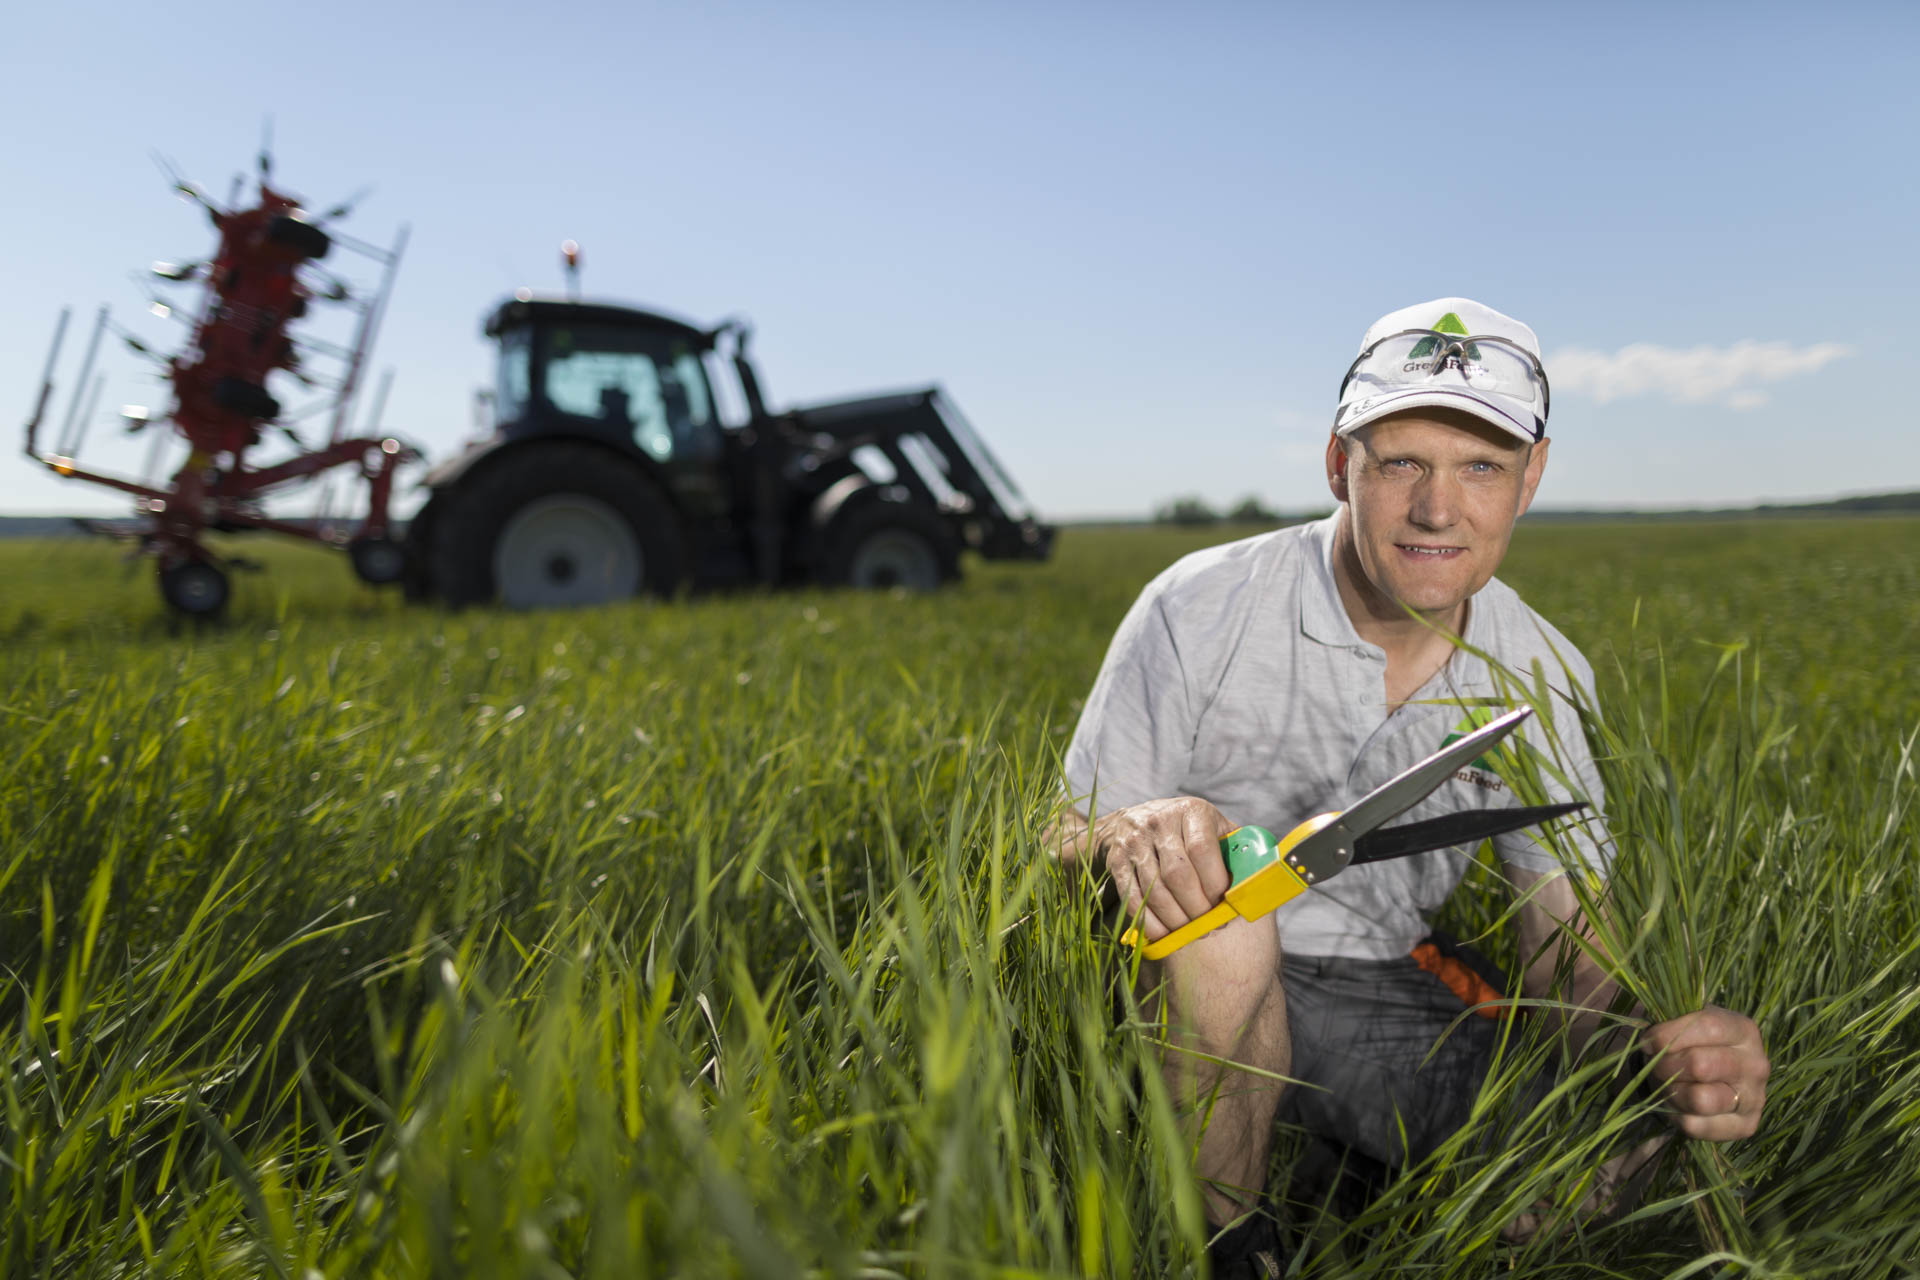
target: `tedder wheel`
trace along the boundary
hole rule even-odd
[[[408,566],[405,554],[399,542],[383,537],[360,537],[349,542],[347,550],[356,575],[364,582],[371,585],[385,585],[400,581]]]
[[[597,446],[567,441],[545,441],[526,445],[437,493],[429,571],[435,592],[454,606],[497,599],[513,609],[596,605],[641,594],[668,595],[679,585],[684,571],[684,550],[676,515],[665,493],[635,465]]]
[[[904,588],[915,591],[930,591],[959,576],[958,547],[945,521],[936,513],[913,503],[877,502],[844,514],[829,531],[822,577],[827,583],[865,589]]]
[[[226,574],[217,567],[204,561],[189,560],[159,569],[159,586],[162,597],[171,608],[188,616],[204,618],[216,615],[224,609],[230,597],[230,585]]]

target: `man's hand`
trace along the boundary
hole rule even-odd
[[[1727,1142],[1755,1134],[1765,1103],[1770,1066],[1757,1025],[1749,1017],[1710,1005],[1701,1011],[1650,1027],[1640,1036],[1642,1050],[1654,1057],[1651,1073],[1664,1087],[1676,1127],[1689,1138]]]
[[[1235,826],[1211,803],[1191,796],[1151,801],[1107,814],[1090,825],[1063,820],[1057,847],[1064,862],[1088,856],[1095,867],[1105,867],[1129,917],[1137,915],[1146,940],[1155,941],[1211,909],[1221,901],[1232,882],[1218,843]]]

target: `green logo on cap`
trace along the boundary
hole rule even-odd
[[[1449,311],[1430,327],[1434,332],[1464,337],[1468,336],[1469,331],[1456,313]],[[1431,357],[1438,348],[1438,343],[1433,339],[1421,339],[1409,353],[1409,359],[1418,360]],[[1470,358],[1478,359],[1478,353],[1470,349],[1466,352]]]

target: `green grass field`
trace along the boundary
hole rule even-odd
[[[1141,584],[1178,555],[1227,533],[1070,529],[1049,566],[974,566],[966,584],[932,598],[801,593],[540,615],[413,610],[354,585],[343,561],[276,547],[219,629],[171,626],[143,565],[126,577],[113,548],[90,543],[0,543],[0,1101],[0,1276],[1174,1275],[1197,1264],[1204,1228],[1177,1125],[1150,1065],[1157,1029],[1126,1009],[1124,955],[1088,893],[1037,853],[1064,743],[1113,627]],[[1676,1151],[1633,1216],[1515,1249],[1497,1228],[1540,1196],[1572,1202],[1591,1163],[1657,1118],[1589,1067],[1527,1127],[1463,1141],[1401,1180],[1358,1222],[1316,1224],[1302,1273],[1353,1275],[1903,1275],[1920,1266],[1920,856],[1914,757],[1920,717],[1920,519],[1523,527],[1504,577],[1586,651],[1600,675],[1623,982],[1658,1017],[1711,1000],[1755,1015],[1776,1063],[1766,1121],[1753,1141]],[[1485,875],[1450,908],[1456,928],[1509,948]],[[1494,1099],[1553,1043],[1527,1043],[1487,1087]]]

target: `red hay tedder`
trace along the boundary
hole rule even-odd
[[[203,540],[207,531],[269,530],[345,549],[359,577],[374,584],[398,581],[406,558],[389,529],[388,506],[396,468],[419,457],[413,448],[385,434],[347,435],[348,418],[405,242],[405,230],[385,249],[332,232],[327,225],[347,214],[351,201],[314,218],[291,196],[271,187],[271,162],[264,149],[259,162],[258,200],[252,207],[220,208],[194,185],[175,178],[175,190],[204,207],[220,237],[211,261],[184,265],[155,263],[154,275],[171,284],[200,281],[205,294],[189,342],[178,354],[161,358],[134,335],[120,333],[131,348],[158,361],[174,397],[167,418],[190,452],[165,486],[84,469],[76,460],[104,377],[89,384],[102,335],[114,327],[106,307],[99,314],[56,447],[43,453],[38,442],[70,313],[62,312],[26,434],[26,454],[61,475],[134,494],[138,524],[131,534],[156,561],[161,595],[176,611],[200,617],[219,613],[231,595],[227,569],[238,563],[217,555]],[[261,500],[343,466],[356,468],[371,486],[367,514],[350,535],[323,523],[270,518]],[[344,345],[290,332],[314,304],[335,304],[358,312],[351,341]],[[337,247],[378,265],[380,282],[367,296],[315,265]],[[318,402],[287,414],[266,384],[276,371],[319,394]],[[296,447],[295,455],[259,468],[247,461],[268,427],[277,428]],[[325,445],[307,447],[291,423],[325,413],[332,417]],[[144,411],[133,409],[126,414],[129,432],[150,426]],[[167,316],[173,308],[156,300],[155,312]]]

